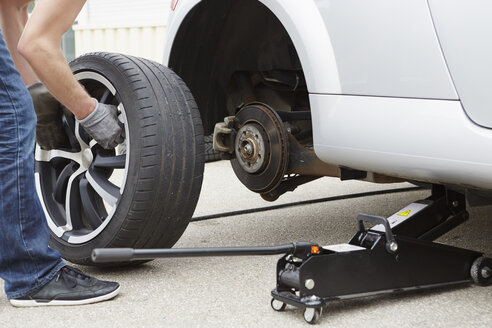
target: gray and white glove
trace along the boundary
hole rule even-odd
[[[119,144],[123,142],[125,137],[124,130],[121,123],[118,118],[117,113],[117,107],[113,105],[103,104],[99,103],[96,99],[93,98],[96,103],[95,110],[82,120],[77,120],[89,135],[97,141],[103,148],[108,149],[114,148]]]

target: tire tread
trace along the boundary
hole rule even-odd
[[[78,67],[90,62],[100,62],[125,80],[131,92],[131,96],[134,101],[133,108],[138,118],[132,141],[130,145],[132,157],[135,156],[132,187],[127,183],[122,198],[130,199],[129,204],[124,204],[116,211],[120,217],[119,224],[112,227],[114,234],[95,245],[97,247],[137,247],[150,248],[171,247],[183,233],[189,222],[196,206],[201,188],[204,167],[203,132],[200,115],[192,94],[183,81],[170,69],[152,61],[136,57],[110,53],[92,53],[80,57],[73,62],[73,66]],[[90,252],[77,257],[68,259],[77,263],[90,264]]]

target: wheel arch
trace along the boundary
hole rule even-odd
[[[340,90],[337,68],[329,36],[319,12],[314,1],[305,1],[301,7],[297,1],[287,0],[240,0],[236,1],[220,0],[191,0],[182,3],[181,7],[174,13],[169,28],[168,40],[164,57],[164,63],[174,70],[188,85],[195,97],[201,112],[205,133],[211,133],[215,122],[221,121],[227,114],[224,104],[225,100],[219,97],[225,90],[228,77],[227,71],[255,69],[263,69],[272,67],[284,69],[294,68],[299,65],[304,74],[308,91],[312,93],[321,93],[325,90]],[[276,36],[289,38],[292,49],[283,41],[269,42],[265,48],[265,41]],[[295,52],[296,61],[286,53],[290,51]],[[256,33],[259,27],[265,27],[264,33]],[[254,63],[251,58],[257,59]]]

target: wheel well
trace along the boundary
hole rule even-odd
[[[309,110],[308,94],[301,65],[295,48],[287,32],[275,15],[265,6],[257,0],[203,0],[191,11],[182,23],[175,38],[170,55],[169,66],[185,81],[192,92],[199,107],[206,135],[212,133],[215,123],[223,120],[225,116],[232,115],[243,104],[250,101],[262,101],[279,110]]]

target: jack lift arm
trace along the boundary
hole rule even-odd
[[[358,215],[358,230],[347,244],[335,245],[322,247],[314,243],[300,242],[280,246],[262,247],[202,248],[178,249],[95,249],[92,255],[93,262],[116,262],[164,257],[264,255],[284,254],[277,263],[277,286],[271,293],[272,297],[271,306],[276,311],[283,311],[287,304],[304,309],[304,319],[309,323],[315,323],[319,320],[324,305],[332,301],[388,293],[473,282],[482,286],[492,285],[492,259],[484,257],[482,253],[432,242],[436,239],[468,219],[464,195],[450,190],[438,185],[433,185],[431,197],[412,203],[388,218],[362,214]],[[375,225],[369,229],[364,228],[364,221]]]

